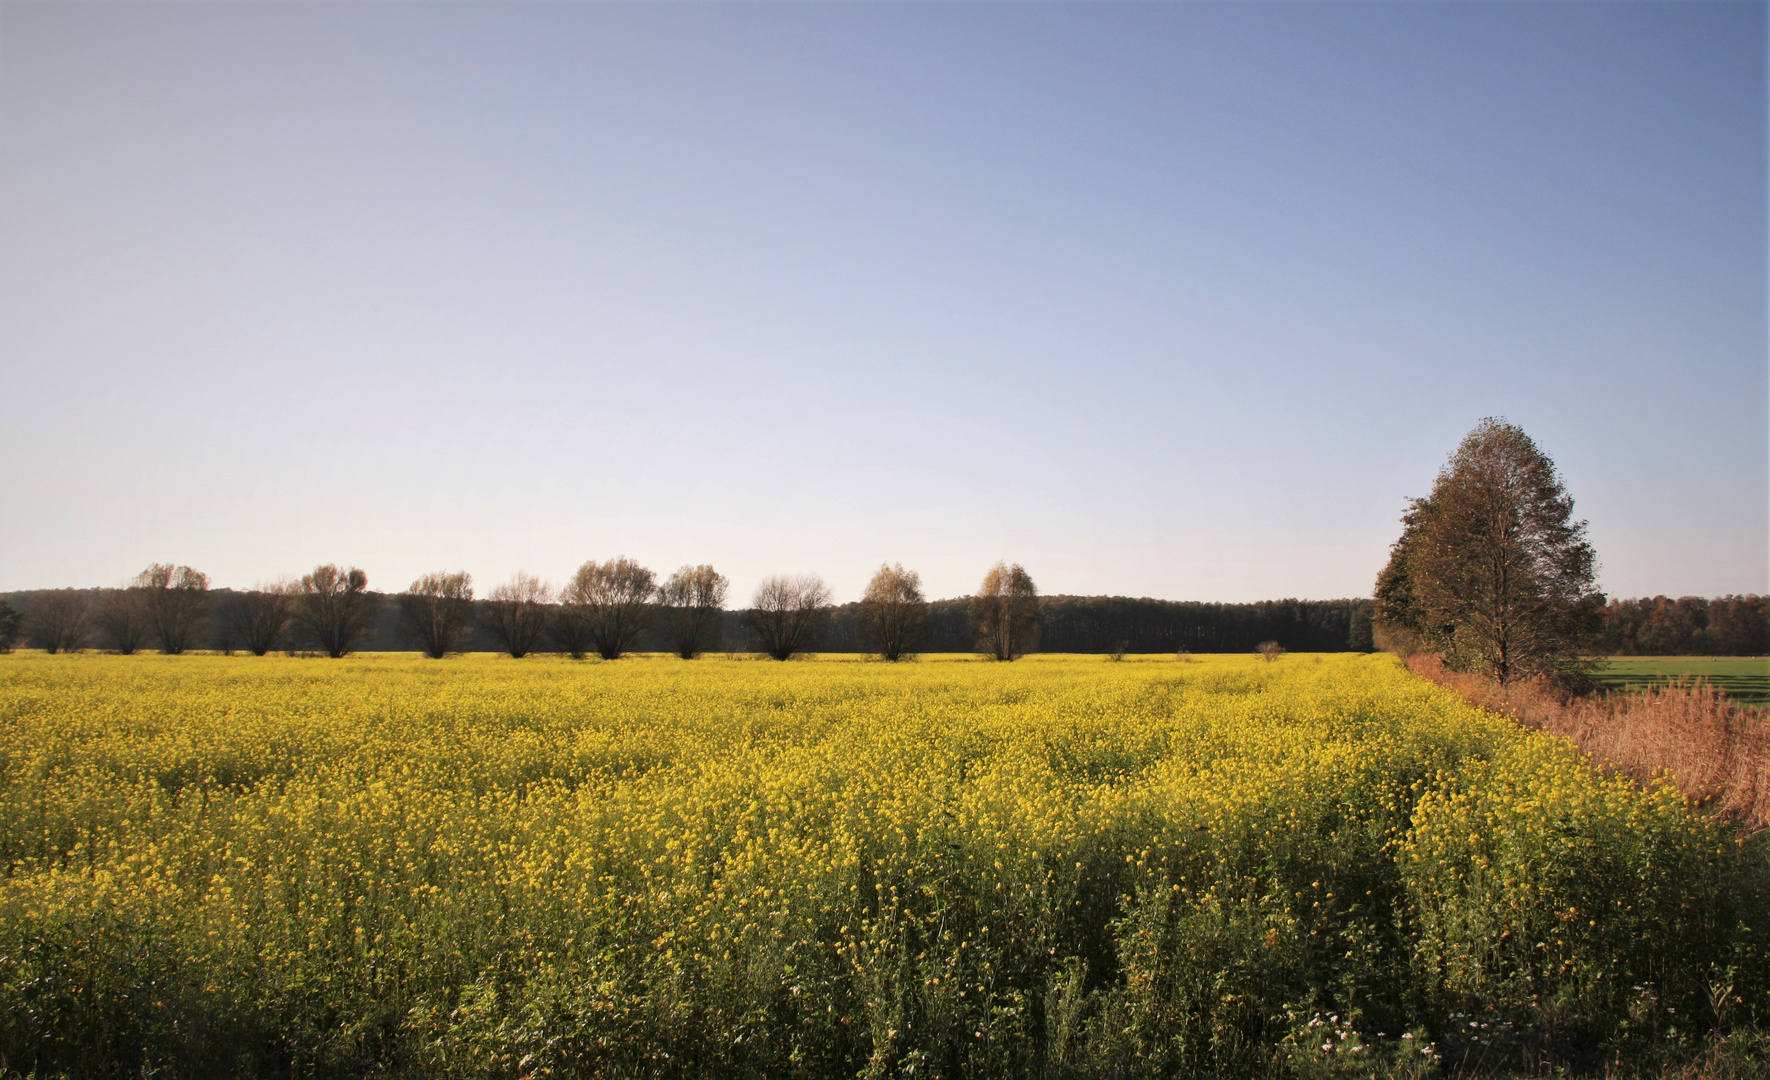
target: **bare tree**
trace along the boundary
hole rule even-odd
[[[1388,640],[1410,636],[1443,653],[1449,668],[1486,674],[1503,685],[1520,676],[1550,673],[1577,675],[1583,670],[1582,651],[1593,642],[1601,625],[1603,598],[1594,585],[1596,556],[1586,537],[1586,522],[1571,520],[1573,505],[1552,462],[1521,429],[1501,419],[1488,418],[1469,433],[1440,472],[1429,496],[1413,501],[1388,565],[1378,580],[1378,610]]]
[[[181,654],[194,645],[211,609],[209,576],[190,567],[167,564],[152,564],[134,579],[133,587],[140,591],[142,601],[163,653],[174,655]]]
[[[23,615],[7,603],[0,601],[0,653],[10,653],[23,636]]]
[[[380,607],[380,597],[367,591],[367,575],[360,569],[329,564],[318,566],[297,583],[293,622],[305,641],[335,659],[349,654],[372,628]]]
[[[39,592],[32,599],[25,613],[25,630],[29,644],[52,654],[65,651],[77,651],[85,646],[90,622],[91,596],[87,591],[68,588]]]
[[[683,659],[694,659],[704,651],[716,648],[719,642],[723,610],[730,582],[708,565],[680,567],[658,590],[665,639],[672,651]]]
[[[1021,565],[998,562],[988,573],[970,604],[970,621],[977,638],[979,652],[1001,661],[1010,661],[1032,649],[1036,644],[1040,621],[1038,594],[1033,581]]]
[[[634,641],[645,628],[648,615],[647,606],[656,591],[654,572],[622,556],[604,563],[586,562],[576,573],[564,593],[565,614],[575,622],[581,622],[582,631],[603,659],[612,660],[629,651]]]
[[[927,604],[918,572],[905,570],[900,564],[882,565],[869,582],[858,607],[856,628],[862,643],[888,661],[896,661],[912,653],[919,644],[927,616]]]
[[[151,620],[143,590],[136,588],[107,590],[97,603],[94,619],[99,644],[103,648],[122,655],[131,655],[146,646],[152,632]]]
[[[554,597],[553,587],[531,574],[519,572],[510,580],[493,589],[485,606],[484,626],[505,652],[514,658],[522,658],[537,649],[548,628]],[[583,650],[581,645],[574,657],[581,657]]]
[[[457,650],[461,641],[473,628],[473,591],[471,575],[465,572],[436,572],[419,577],[398,599],[400,614],[408,632],[427,656],[438,660]]]
[[[792,576],[778,575],[764,579],[755,592],[746,620],[768,656],[783,661],[814,647],[830,606],[830,590],[820,577],[814,574]]]
[[[294,601],[298,586],[285,580],[271,583],[261,583],[249,591],[233,595],[221,606],[221,616],[229,640],[257,656],[264,656],[283,645],[294,614]]]
[[[1265,662],[1273,662],[1279,660],[1287,651],[1281,644],[1274,640],[1262,641],[1257,645],[1255,651]]]

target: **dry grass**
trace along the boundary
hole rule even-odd
[[[1668,771],[1682,792],[1752,831],[1770,826],[1770,710],[1739,705],[1705,681],[1681,679],[1672,684],[1570,698],[1542,679],[1502,687],[1483,677],[1447,671],[1436,654],[1416,654],[1407,661],[1415,673],[1454,690],[1472,703],[1512,717],[1522,723],[1564,737],[1604,765],[1644,781]]]

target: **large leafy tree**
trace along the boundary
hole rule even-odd
[[[1429,497],[1413,501],[1376,589],[1378,621],[1391,642],[1441,650],[1451,668],[1483,673],[1504,684],[1523,676],[1577,672],[1598,628],[1603,599],[1594,586],[1596,557],[1586,537],[1586,522],[1572,519],[1573,502],[1552,462],[1522,429],[1501,419],[1488,418],[1468,434],[1440,472]]]

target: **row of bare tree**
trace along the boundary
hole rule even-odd
[[[263,583],[248,591],[212,598],[208,576],[189,567],[155,563],[123,588],[104,592],[64,589],[37,593],[22,617],[0,604],[0,650],[21,637],[51,653],[81,649],[91,644],[127,655],[153,646],[171,655],[194,649],[210,620],[219,620],[222,641],[256,655],[297,647],[339,658],[357,649],[373,630],[385,597],[369,591],[364,571],[327,563],[298,579]],[[674,653],[688,660],[717,645],[730,583],[710,565],[684,566],[660,583],[653,571],[625,557],[583,564],[562,589],[527,573],[518,573],[477,602],[471,576],[463,571],[425,574],[393,598],[405,632],[426,655],[438,658],[460,651],[478,629],[514,658],[552,647],[577,659],[594,653],[607,660],[625,655],[646,630],[655,630]],[[819,575],[773,575],[759,585],[743,618],[765,654],[782,661],[815,648],[831,609],[831,592]],[[969,603],[969,613],[979,652],[1009,661],[1035,647],[1040,621],[1038,591],[1022,566],[997,563]],[[913,655],[923,639],[929,606],[918,574],[897,564],[880,566],[858,606],[856,627],[865,646],[889,661]]]
[[[659,628],[673,653],[692,659],[711,646],[728,590],[728,580],[709,565],[683,566],[660,585],[654,572],[623,556],[604,562],[589,561],[582,565],[563,589],[522,571],[492,590],[483,605],[479,624],[509,655],[519,658],[540,650],[549,642],[575,659],[594,653],[611,661],[626,653],[657,616],[662,622]],[[462,571],[425,574],[397,598],[401,616],[413,639],[428,656],[439,658],[457,651],[476,626],[472,576]],[[763,585],[790,580],[776,578]]]
[[[481,625],[514,658],[537,650],[548,637],[560,650],[577,659],[594,652],[606,660],[626,654],[644,631],[655,628],[676,655],[690,660],[715,643],[729,582],[709,565],[684,566],[658,585],[654,572],[623,556],[603,563],[585,562],[562,591],[524,572],[491,591]],[[769,576],[758,585],[744,619],[764,653],[780,661],[813,649],[831,608],[831,590],[817,574]],[[869,583],[858,608],[857,630],[868,649],[893,662],[913,654],[920,643],[928,607],[918,574],[899,565],[882,565]],[[1034,646],[1038,627],[1037,589],[1023,567],[1000,564],[991,569],[971,606],[979,651],[1009,661]],[[459,572],[425,575],[399,597],[402,615],[423,652],[435,658],[449,654],[474,630],[472,577]]]
[[[52,653],[82,648],[96,634],[108,649],[133,654],[154,641],[162,651],[178,655],[196,646],[209,609],[209,578],[185,565],[153,564],[136,577],[127,587],[104,594],[96,601],[91,593],[66,588],[38,595],[20,619],[8,620],[14,633],[3,644],[9,645],[21,633],[34,645]]]
[[[21,636],[33,646],[51,653],[79,650],[95,642],[106,650],[129,655],[152,646],[173,656],[196,648],[213,618],[222,619],[225,639],[259,655],[297,642],[336,657],[348,654],[374,623],[381,597],[367,591],[367,576],[359,569],[324,564],[302,578],[231,595],[225,604],[215,605],[208,575],[187,566],[154,563],[123,588],[96,593],[87,590],[61,589],[38,593],[8,632],[0,625],[0,648],[8,648]]]

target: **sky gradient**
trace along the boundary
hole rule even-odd
[[[627,554],[660,571],[711,561],[742,599],[767,572],[820,572],[844,601],[887,559],[920,570],[932,596],[968,593],[995,559],[1023,562],[1044,592],[1219,600],[1367,595],[1404,509],[1480,417],[1501,414],[1525,428],[1560,465],[1613,596],[1770,592],[1770,342],[1767,338],[1766,9],[1762,4],[1141,5],[36,4],[0,3],[0,589],[117,584],[153,560],[189,563],[236,588],[337,560],[393,591],[430,569],[469,569],[483,592],[520,568],[560,581],[585,559]]]

